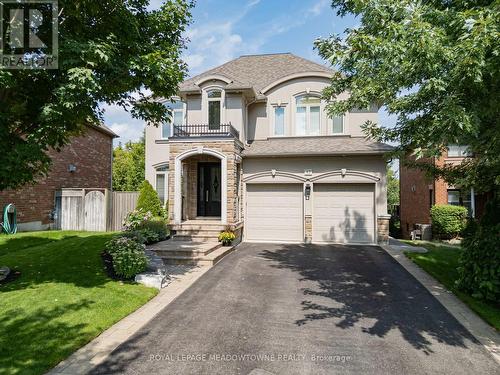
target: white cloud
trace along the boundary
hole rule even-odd
[[[115,142],[115,146],[119,141],[123,144],[127,143],[129,140],[134,142],[139,140],[143,134],[144,129],[144,125],[142,121],[132,120],[132,121],[125,119],[123,119],[127,122],[119,123],[113,123],[109,126],[119,137]]]
[[[319,0],[309,9],[308,13],[314,16],[318,16],[328,5],[329,4],[329,0]]]

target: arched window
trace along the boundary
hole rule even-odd
[[[319,96],[309,95],[301,95],[296,98],[295,135],[320,135],[321,103],[321,99]]]
[[[165,139],[169,138],[173,132],[173,126],[177,126],[182,125],[184,121],[184,117],[183,102],[181,101],[175,101],[171,102],[166,102],[164,105],[171,110],[171,116],[170,121],[166,122],[162,124],[162,138]]]
[[[220,128],[221,122],[222,93],[222,91],[218,89],[214,89],[207,91],[208,105],[208,117],[209,129],[212,129],[216,130]]]

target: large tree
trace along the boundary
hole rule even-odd
[[[363,127],[367,135],[382,141],[393,141],[399,144],[394,154],[401,156],[413,154],[419,167],[456,184],[475,186],[476,190],[498,190],[500,181],[500,2],[484,0],[452,1],[377,0],[333,0],[332,5],[341,16],[351,12],[359,19],[359,26],[346,31],[345,35],[337,35],[315,42],[321,56],[330,61],[337,70],[331,85],[324,93],[326,97],[335,99],[344,91],[350,92],[349,99],[334,101],[329,107],[330,113],[343,113],[352,108],[365,108],[373,102],[386,107],[388,112],[397,116],[397,125],[392,128],[385,128],[379,124],[367,123]],[[475,157],[458,166],[437,167],[427,162],[431,157],[439,156],[448,144],[468,145]]]
[[[0,190],[17,187],[47,173],[51,164],[47,152],[50,148],[58,150],[70,141],[71,136],[84,132],[86,122],[96,124],[102,121],[102,113],[99,108],[99,103],[116,104],[129,110],[134,117],[143,119],[147,122],[160,123],[168,118],[169,114],[164,106],[153,101],[146,100],[140,90],[150,90],[155,96],[168,97],[173,95],[186,74],[186,64],[180,59],[185,43],[182,34],[190,20],[191,0],[165,0],[158,10],[148,11],[149,0],[59,0],[59,70],[0,70]]]
[[[116,191],[138,191],[145,178],[145,140],[143,136],[139,142],[128,142],[123,146],[120,144],[113,152],[113,189]]]

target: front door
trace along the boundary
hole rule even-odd
[[[197,216],[212,216],[217,217],[221,216],[221,168],[219,163],[198,163],[198,186],[197,209]]]

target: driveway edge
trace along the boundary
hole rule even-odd
[[[212,267],[210,266],[198,266],[184,274],[176,278],[164,288],[152,299],[144,305],[112,326],[86,345],[79,349],[52,369],[45,375],[66,375],[85,374],[104,361],[111,353],[115,349],[138,331],[200,278],[204,274]]]
[[[381,245],[381,247],[432,294],[474,337],[478,340],[500,365],[500,334],[496,332],[494,328],[490,326],[474,313],[470,308],[430,275],[415,264],[401,251],[395,250],[389,245]]]

